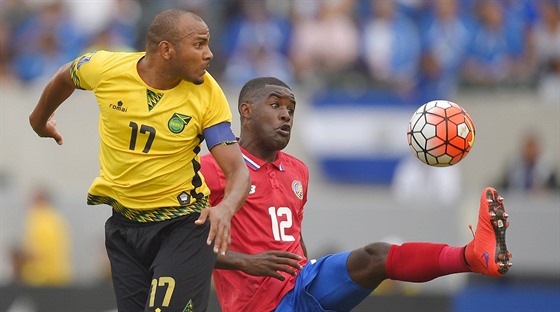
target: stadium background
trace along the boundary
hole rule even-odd
[[[155,13],[171,6],[195,10],[206,20],[211,30],[214,59],[210,72],[221,82],[236,117],[236,96],[241,85],[254,75],[277,75],[294,87],[298,102],[293,138],[287,151],[307,162],[312,173],[304,230],[310,256],[356,248],[373,241],[430,241],[461,245],[471,240],[467,224],[475,224],[480,189],[494,184],[504,195],[513,226],[508,230],[508,246],[513,253],[513,268],[504,279],[495,280],[469,275],[448,276],[426,284],[386,283],[356,311],[556,311],[560,309],[560,197],[558,186],[538,191],[500,187],[501,176],[518,153],[525,133],[535,133],[540,137],[543,157],[549,161],[551,172],[558,177],[560,150],[559,32],[547,43],[539,46],[546,19],[542,5],[554,5],[558,22],[558,2],[523,0],[460,0],[458,13],[468,34],[480,34],[478,50],[466,39],[436,36],[434,10],[438,1],[418,0],[376,1],[395,5],[398,15],[391,20],[400,38],[404,36],[408,55],[399,54],[398,42],[382,45],[392,33],[379,31],[389,28],[367,22],[384,20],[380,16],[370,17],[370,1],[227,1],[22,1],[8,0],[1,3],[0,204],[0,311],[109,311],[114,309],[111,287],[107,275],[103,243],[103,225],[111,209],[84,205],[87,190],[98,169],[97,108],[92,94],[77,91],[57,113],[58,127],[65,140],[63,147],[34,135],[26,118],[35,105],[47,78],[63,63],[89,49],[141,49],[145,28]],[[474,120],[477,132],[475,144],[469,156],[454,168],[424,168],[407,173],[417,175],[448,171],[459,191],[438,186],[438,193],[455,194],[446,197],[408,198],[401,192],[394,193],[396,169],[409,152],[406,142],[406,122],[417,107],[429,99],[450,99],[464,106]],[[9,250],[20,242],[32,188],[37,185],[47,185],[55,205],[69,223],[71,229],[73,282],[63,287],[29,287],[14,279]],[[503,16],[502,32],[493,39],[480,30],[488,16]],[[448,66],[437,79],[429,75],[431,68],[424,65],[428,55]],[[379,60],[367,60],[372,51],[385,56],[385,62],[411,66],[378,68]],[[459,59],[451,62],[445,48],[462,46]],[[480,77],[463,69],[463,63],[472,68],[494,68]],[[367,28],[382,43],[365,48]],[[318,21],[313,16],[326,3],[329,18]],[[491,4],[482,15],[481,4]],[[238,121],[234,116],[234,131],[238,131]],[[214,299],[210,310],[219,309]]]

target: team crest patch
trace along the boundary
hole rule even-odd
[[[297,197],[301,200],[302,198],[303,200],[303,187],[302,182],[296,180],[292,182],[292,189]]]
[[[176,134],[182,132],[187,124],[188,124],[192,117],[190,116],[185,115],[177,113],[174,113],[172,117],[169,119],[168,123],[168,127],[171,132]]]
[[[94,52],[92,53],[88,53],[84,55],[78,60],[77,65],[76,64],[77,69],[80,69],[81,66],[86,63],[90,61],[92,56],[96,53]]]

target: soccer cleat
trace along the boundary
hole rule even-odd
[[[506,230],[509,225],[507,221],[508,215],[503,204],[503,199],[494,188],[486,187],[483,192],[480,201],[480,207],[477,227],[473,240],[465,247],[465,258],[470,268],[475,272],[490,276],[500,276],[506,273],[513,264],[509,261],[512,255],[507,251],[505,234]]]

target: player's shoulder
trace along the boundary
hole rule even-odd
[[[123,59],[134,58],[138,58],[141,56],[145,55],[145,52],[134,52],[128,51],[124,52],[103,50],[97,50],[92,52],[90,52],[106,59]]]
[[[99,53],[109,65],[127,64],[133,62],[135,63],[146,54],[143,52],[113,52],[101,50]]]
[[[224,92],[223,91],[220,85],[217,81],[212,75],[211,73],[207,71],[204,75],[204,83],[201,85],[204,86],[210,90],[216,92],[216,91],[220,92]]]
[[[205,82],[208,82],[212,84],[218,84],[217,80],[216,80],[210,72],[206,71],[204,75]]]
[[[305,163],[301,160],[295,156],[292,155],[288,153],[281,151],[278,152],[278,154],[284,159],[282,160],[290,161],[302,164],[303,165],[305,165]]]
[[[308,167],[304,161],[290,154],[283,152],[279,152],[282,158],[282,162],[287,165],[289,164],[302,170],[308,171]]]
[[[118,67],[119,65],[126,64],[137,61],[139,59],[146,53],[142,52],[114,52],[103,50],[98,50],[83,54],[78,60],[77,64],[78,68],[87,63],[89,63],[97,67],[112,68]]]

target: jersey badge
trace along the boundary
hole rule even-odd
[[[94,51],[93,53],[89,53],[82,56],[78,61],[76,66],[78,70],[79,70],[82,65],[90,61],[92,56],[96,53]]]
[[[177,198],[180,205],[188,205],[190,202],[190,195],[184,191],[178,195]]]
[[[299,180],[294,180],[292,183],[292,189],[297,197],[301,200],[302,198],[303,200],[303,186],[302,182],[298,181]]]
[[[168,127],[171,132],[177,134],[183,131],[185,127],[190,121],[192,117],[190,116],[185,115],[177,113],[174,113],[168,122]]]

